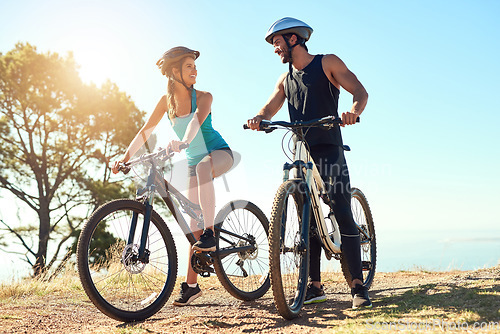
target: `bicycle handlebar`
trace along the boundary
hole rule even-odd
[[[292,128],[311,127],[328,127],[330,128],[336,125],[342,125],[342,119],[338,117],[331,116],[327,116],[322,118],[305,121],[285,122],[287,121],[277,121],[261,120],[259,126],[259,130],[262,130],[266,132],[270,132],[276,129],[276,125],[277,126],[294,129]],[[244,123],[243,128],[246,129],[251,129]],[[356,122],[360,122],[360,118],[357,116]]]
[[[120,162],[118,166],[118,170],[124,172],[122,173],[127,174],[134,165],[145,162],[149,161],[158,160],[164,161],[172,157],[175,154],[169,149],[163,148],[156,152],[148,154],[144,154],[137,158],[129,161],[125,163]],[[189,143],[185,143],[178,146],[181,150],[189,147]]]

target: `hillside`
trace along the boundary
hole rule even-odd
[[[231,333],[282,333],[385,332],[396,330],[410,330],[414,332],[429,332],[454,331],[468,328],[469,332],[500,332],[500,267],[470,271],[432,272],[419,271],[388,273],[378,273],[370,292],[374,308],[361,311],[350,310],[350,296],[340,273],[325,273],[324,279],[328,302],[304,308],[300,317],[292,321],[287,321],[280,317],[274,307],[271,292],[255,302],[244,302],[234,299],[224,290],[215,277],[199,280],[204,293],[192,306],[180,308],[171,305],[172,298],[160,313],[142,323],[125,324],[111,319],[99,312],[85,295],[75,274],[67,275],[50,283],[43,283],[31,280],[0,286],[0,333],[7,333]],[[176,298],[178,286],[174,292]]]

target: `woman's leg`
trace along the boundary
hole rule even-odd
[[[198,190],[198,183],[196,175],[189,177],[189,187],[187,196],[190,201],[196,204],[199,204],[198,197],[199,199]],[[192,249],[190,244],[188,254],[189,254],[188,261],[188,266],[187,270],[186,283],[193,284],[197,283],[197,279],[198,275],[194,271],[191,266],[191,258],[193,254],[193,250]],[[197,226],[196,220],[192,219],[190,221],[190,227],[197,241],[201,234],[201,230]]]
[[[205,229],[213,229],[215,214],[215,192],[213,182],[213,178],[221,175],[228,171],[234,163],[231,154],[224,150],[218,150],[211,153],[201,160],[196,167],[198,186],[198,191],[199,201],[202,211],[205,225]]]

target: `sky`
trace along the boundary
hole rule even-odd
[[[216,180],[218,208],[231,199],[241,198],[253,201],[269,215],[274,194],[281,181],[282,166],[286,159],[280,148],[284,131],[267,134],[243,130],[242,125],[257,113],[267,100],[280,74],[288,70],[264,38],[269,26],[278,19],[287,16],[298,18],[313,27],[314,31],[307,45],[311,54],[335,53],[353,71],[369,93],[369,101],[359,124],[342,129],[344,141],[353,151],[346,154],[353,186],[361,188],[370,202],[376,225],[384,244],[379,247],[381,254],[409,251],[416,266],[419,252],[432,249],[432,243],[452,239],[462,244],[461,251],[475,251],[476,266],[496,264],[500,256],[500,219],[497,213],[500,163],[498,124],[500,120],[498,44],[500,3],[496,1],[317,1],[157,1],[62,1],[0,1],[0,52],[4,53],[14,48],[16,42],[29,42],[42,52],[73,53],[83,80],[99,84],[108,79],[129,95],[139,108],[149,114],[166,90],[166,79],[160,75],[154,63],[169,48],[180,45],[199,50],[197,89],[211,92],[214,98],[212,108],[213,124],[233,149],[241,155],[241,162],[226,176],[227,188],[222,180]],[[163,120],[155,131],[165,146],[174,133]],[[341,90],[339,112],[350,110],[352,96]],[[285,106],[273,119],[288,120],[288,113]],[[0,205],[5,209],[8,196],[4,194]],[[175,175],[174,180],[181,189],[183,181]],[[459,259],[454,259],[456,266],[467,266]]]

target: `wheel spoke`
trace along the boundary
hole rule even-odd
[[[151,217],[146,241],[147,261],[138,261],[140,240],[143,228],[144,216],[144,205],[132,200],[118,200],[109,203],[98,209],[89,219],[82,231],[78,245],[77,258],[80,275],[84,289],[91,300],[101,311],[114,318],[122,321],[143,320],[157,312],[166,302],[172,291],[176,276],[177,266],[177,257],[172,236],[163,220],[154,211]],[[131,244],[127,244],[129,237],[132,213],[138,215],[136,230]],[[123,311],[131,312],[124,316]]]
[[[223,207],[217,216],[216,221],[222,223],[221,228],[224,230],[238,235],[239,237],[233,236],[217,230],[216,235],[219,245],[220,250],[232,244],[239,250],[252,245],[251,249],[244,251],[237,251],[224,256],[223,258],[215,258],[214,266],[219,279],[228,292],[237,298],[245,300],[250,300],[258,298],[264,294],[269,288],[269,279],[262,281],[263,276],[268,277],[269,267],[267,262],[269,249],[267,240],[268,222],[263,213],[254,205],[245,201],[237,201],[229,203]],[[230,243],[224,240],[222,238],[227,239]],[[246,271],[247,277],[243,276]]]

